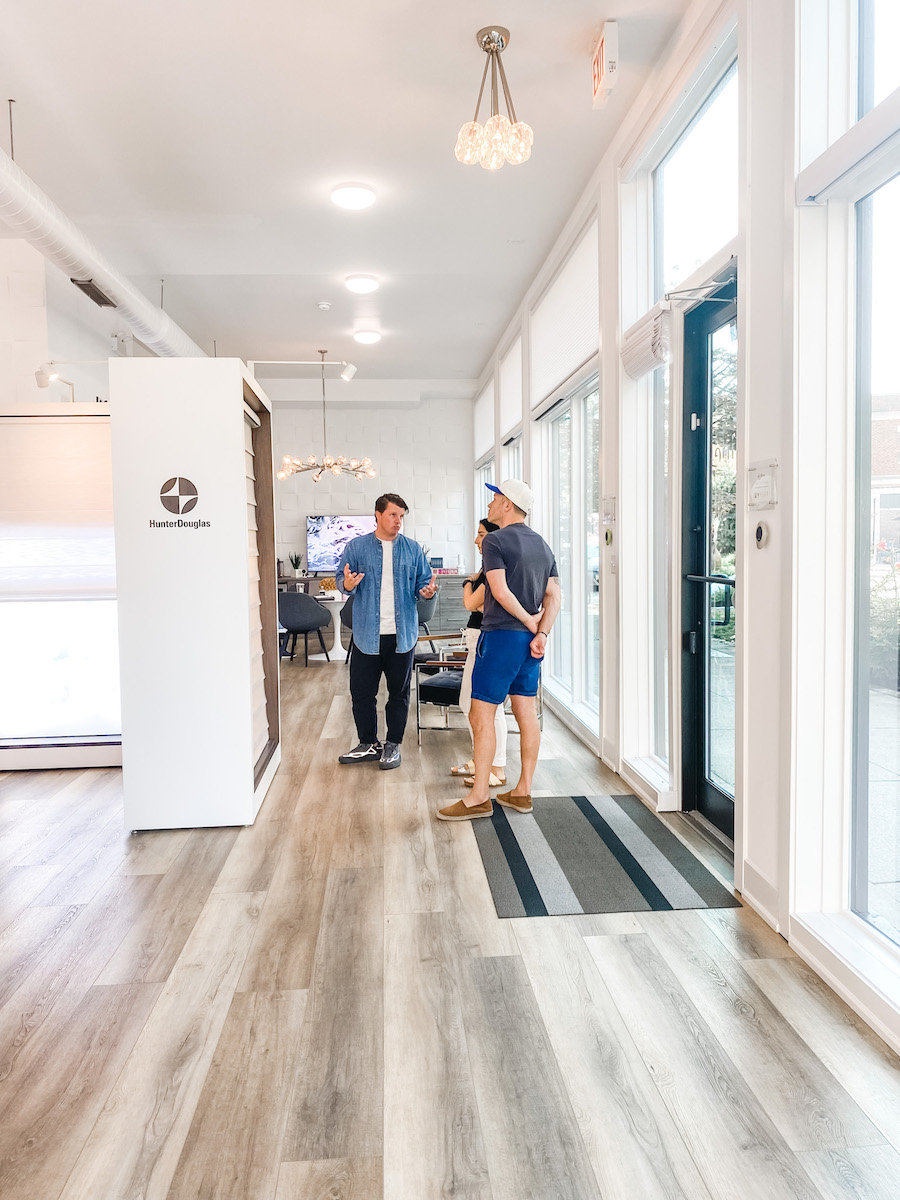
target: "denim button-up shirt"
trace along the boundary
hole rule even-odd
[[[351,593],[354,597],[352,614],[353,640],[363,654],[378,654],[380,642],[380,604],[383,560],[382,541],[373,533],[352,539],[346,546],[337,570],[337,584],[341,587],[345,564],[354,574],[364,572],[364,577]],[[397,653],[406,653],[414,647],[418,636],[418,615],[416,603],[418,592],[430,583],[432,574],[420,545],[399,533],[393,543],[393,580]]]

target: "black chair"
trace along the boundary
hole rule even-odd
[[[280,623],[285,631],[281,648],[282,657],[287,652],[288,642],[291,641],[290,659],[293,660],[298,636],[302,634],[304,638],[305,665],[308,665],[308,637],[311,632],[316,632],[327,661],[330,661],[321,630],[331,622],[331,612],[313,597],[302,591],[297,592],[282,592],[278,594],[278,615]]]
[[[428,623],[433,618],[438,596],[437,590],[434,595],[429,599],[424,599],[420,598],[417,600],[418,620],[419,628],[424,629],[425,633],[430,635],[430,631]],[[430,641],[432,653],[436,653],[434,643]]]
[[[424,703],[437,706],[443,711],[443,729],[449,730],[449,708],[458,706],[463,672],[461,663],[457,668],[446,668],[441,664],[431,664],[415,663],[416,691],[416,718],[418,743],[421,747],[421,733],[423,729],[421,708]]]

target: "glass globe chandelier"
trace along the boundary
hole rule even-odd
[[[328,351],[318,350],[321,357],[322,414],[323,426],[323,452],[321,460],[311,454],[304,460],[288,455],[283,456],[281,467],[276,473],[277,479],[282,480],[295,473],[314,472],[312,481],[318,483],[324,472],[329,472],[334,476],[349,474],[360,480],[365,477],[374,478],[376,474],[369,457],[348,459],[344,454],[336,457],[328,454],[326,438],[326,416],[325,365],[341,365],[345,367],[341,377],[349,380],[355,372],[355,367],[345,363],[335,364],[326,364],[325,357]]]
[[[510,35],[507,29],[497,26],[481,28],[476,36],[476,42],[487,56],[473,120],[464,124],[460,130],[455,149],[457,160],[466,165],[480,164],[486,170],[500,170],[506,163],[517,164],[525,162],[531,155],[534,136],[530,126],[517,120],[500,54],[509,43]],[[477,121],[489,67],[491,71],[491,115],[483,126]],[[498,75],[503,90],[508,116],[502,115],[499,111]]]

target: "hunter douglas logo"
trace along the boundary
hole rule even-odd
[[[164,509],[180,518],[194,509],[199,499],[197,488],[190,480],[184,477],[174,477],[167,480],[160,489],[159,498]],[[208,528],[211,522],[202,520],[185,521],[181,519],[175,520],[158,520],[150,519],[150,528]]]

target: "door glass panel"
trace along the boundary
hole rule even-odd
[[[734,321],[713,332],[710,339],[710,412],[707,574],[734,578],[736,522],[736,439],[737,359],[736,325]],[[735,771],[735,716],[734,689],[735,641],[734,590],[729,584],[709,584],[707,588],[708,605],[707,620],[707,764],[709,780],[730,795],[734,795]]]
[[[670,370],[668,366],[656,370],[653,377],[653,411],[652,415],[653,463],[653,544],[651,562],[652,581],[653,695],[653,743],[655,755],[667,765],[669,760],[669,586],[670,567],[669,522],[669,408]]]
[[[599,710],[600,629],[599,608],[599,572],[600,556],[599,495],[599,392],[595,389],[583,401],[584,455],[584,482],[585,502],[584,506],[585,560],[585,653],[584,698],[591,707]]]
[[[895,179],[858,205],[860,228],[860,445],[860,475],[858,499],[858,609],[856,663],[856,788],[854,812],[852,909],[896,941],[900,941],[900,414],[900,366],[896,351],[896,282],[900,268],[900,244],[896,216],[900,202],[900,179]]]

